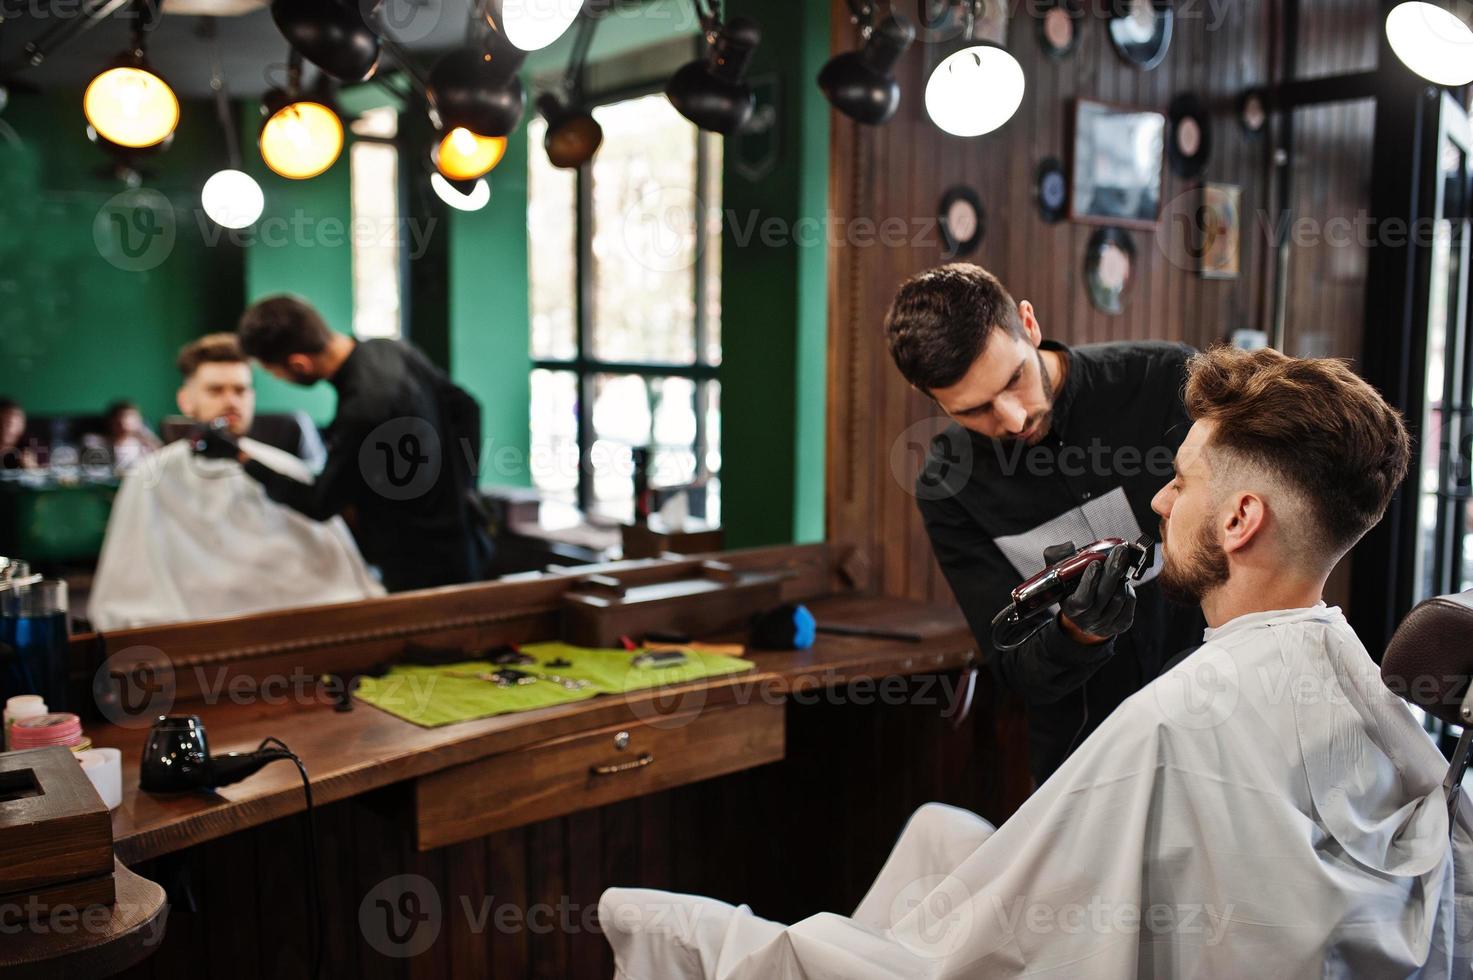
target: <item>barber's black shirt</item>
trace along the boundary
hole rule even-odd
[[[1055,629],[1043,640],[1011,651],[996,650],[991,642],[992,618],[1008,604],[1010,590],[1043,568],[1043,549],[1069,540],[1079,547],[1111,535],[1133,541],[1143,533],[1158,538],[1159,520],[1149,507],[1153,497],[1171,478],[1173,456],[1191,426],[1182,402],[1186,360],[1193,350],[1182,344],[1158,342],[1094,344],[1071,348],[1046,340],[1042,346],[1065,354],[1069,371],[1054,404],[1051,432],[1034,447],[992,440],[954,424],[934,439],[916,488],[920,510],[937,558],[983,652],[1000,682],[1028,703],[1030,769],[1040,784],[1117,705],[1156,677],[1178,650],[1200,643],[1205,625],[1199,610],[1168,602],[1154,582],[1161,559],[1136,588],[1138,598],[1133,628],[1107,644],[1077,645]]]
[[[414,347],[393,340],[359,341],[331,381],[338,393],[337,415],[325,435],[329,453],[322,471],[313,484],[303,484],[252,460],[244,465],[273,499],[319,521],[349,510],[354,534],[365,559],[379,567],[386,587],[394,591],[478,580],[485,575],[490,556],[490,541],[473,505],[481,431],[479,404]]]

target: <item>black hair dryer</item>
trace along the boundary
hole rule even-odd
[[[234,752],[213,756],[209,752],[205,728],[198,715],[160,716],[153,725],[144,748],[140,769],[140,788],[145,792],[164,793],[216,788],[237,782],[255,773],[270,762],[293,759],[292,754],[284,748],[262,746],[255,751],[244,753]]]

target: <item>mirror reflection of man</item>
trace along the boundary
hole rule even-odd
[[[184,439],[138,459],[125,473],[112,510],[89,601],[88,615],[96,629],[113,630],[161,623],[218,618],[289,607],[351,601],[383,595],[342,520],[316,523],[272,501],[235,460],[200,458],[193,439]],[[181,412],[203,426],[219,420],[253,458],[287,478],[308,479],[311,473],[297,457],[245,437],[254,419],[255,398],[251,369],[233,333],[207,335],[183,347],[177,360],[182,382],[175,398]]]
[[[260,300],[244,313],[237,329],[243,349],[274,376],[305,387],[327,380],[338,392],[337,414],[327,432],[328,458],[320,474],[310,482],[285,477],[243,455],[246,472],[262,482],[271,498],[319,521],[347,512],[363,554],[380,569],[385,585],[393,592],[476,581],[486,576],[493,550],[477,497],[477,460],[481,438],[480,405],[418,350],[403,342],[378,339],[359,341],[331,330],[316,310],[296,297],[281,295]]]
[[[1008,603],[1011,588],[1073,550],[1108,536],[1133,541],[1157,525],[1150,504],[1189,425],[1181,395],[1189,346],[1157,342],[1092,344],[1073,348],[1045,339],[1032,303],[1014,301],[997,278],[978,266],[958,262],[922,273],[902,284],[885,322],[891,354],[901,373],[914,387],[931,397],[953,422],[932,444],[914,492],[936,557],[996,677],[1028,705],[1029,769],[1040,784],[1122,701],[1155,678],[1176,653],[1200,643],[1202,624],[1198,611],[1166,602],[1153,580],[1160,562],[1137,587],[1128,580],[1128,554],[1123,547],[1088,571],[1048,624],[1016,650],[997,650],[992,641],[992,619]]]

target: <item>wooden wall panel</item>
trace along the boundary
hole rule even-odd
[[[1059,62],[1041,51],[1028,4],[1014,4],[1008,47],[1021,62],[1029,87],[1019,113],[998,132],[970,140],[945,135],[925,117],[921,95],[936,49],[913,45],[896,72],[904,95],[899,114],[884,127],[865,128],[833,115],[831,203],[843,227],[901,217],[909,227],[929,221],[945,188],[963,182],[979,190],[987,213],[987,237],[969,259],[994,271],[1018,300],[1032,300],[1046,335],[1070,343],[1165,338],[1205,345],[1245,326],[1269,326],[1267,238],[1245,222],[1240,279],[1210,282],[1172,262],[1154,234],[1132,232],[1137,254],[1135,277],[1123,315],[1108,316],[1091,307],[1081,279],[1090,225],[1041,222],[1034,207],[1034,171],[1046,156],[1070,160],[1066,137],[1074,99],[1084,96],[1165,110],[1176,93],[1194,91],[1214,113],[1214,151],[1204,179],[1241,185],[1246,216],[1270,207],[1269,141],[1247,139],[1236,122],[1236,103],[1243,89],[1267,83],[1271,61],[1273,4],[1256,2],[1182,5],[1173,46],[1159,68],[1143,73],[1117,57],[1099,17],[1086,17],[1074,54]],[[951,596],[936,568],[909,489],[923,440],[891,450],[913,425],[941,415],[930,400],[909,389],[889,362],[881,322],[895,289],[905,277],[945,261],[935,234],[899,247],[847,243],[831,250],[830,354],[833,373],[829,418],[829,540],[850,551],[846,569],[862,588],[947,602]],[[844,0],[834,0],[834,49],[852,49],[856,40]],[[1167,203],[1197,184],[1168,171],[1163,190]]]

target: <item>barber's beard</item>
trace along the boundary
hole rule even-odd
[[[1213,589],[1227,582],[1230,573],[1226,554],[1213,536],[1210,522],[1204,521],[1189,541],[1178,542],[1167,552],[1158,581],[1163,592],[1169,599],[1184,605],[1197,605]],[[1166,531],[1163,525],[1160,536],[1164,542]]]
[[[1039,414],[1027,420],[1024,426],[1024,432],[1037,425],[1037,432],[1025,441],[1020,438],[1007,437],[997,440],[1006,448],[1010,449],[1022,441],[1027,446],[1035,445],[1048,435],[1052,422],[1053,385],[1051,376],[1040,351],[1036,349],[1035,353],[1038,365],[1043,402],[1048,406]]]

